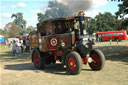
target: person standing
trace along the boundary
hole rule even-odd
[[[98,36],[97,40],[99,43],[100,40]]]
[[[12,50],[13,52],[13,56],[15,56],[16,52],[16,46],[17,48],[15,40],[13,40],[13,46]]]
[[[110,37],[110,46],[112,43],[112,37]]]
[[[24,51],[24,47],[22,42],[20,42],[21,46],[21,53],[25,52]]]
[[[119,40],[120,39],[116,37],[115,39],[118,45]]]
[[[17,42],[18,54],[20,52],[21,48],[21,42]]]
[[[30,52],[29,47],[29,39],[26,39],[26,52],[30,53],[28,52]]]
[[[116,42],[117,40],[117,45],[119,42],[119,38],[117,38]]]
[[[16,41],[16,54],[19,54],[19,43],[20,42]]]
[[[23,52],[27,51],[26,50],[26,41],[27,40],[23,39]]]

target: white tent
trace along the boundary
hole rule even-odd
[[[17,38],[8,38],[8,42],[13,42],[14,39],[15,41],[19,42],[19,39]]]

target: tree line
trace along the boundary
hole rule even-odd
[[[124,18],[125,15],[128,15],[128,0],[107,0],[110,1],[120,1],[118,2],[122,1],[122,3],[118,5],[119,9],[115,14],[116,15],[112,15],[112,14],[107,12],[103,14],[100,13],[100,14],[95,17],[95,18],[91,20],[90,27],[91,30],[89,30],[90,35],[91,34],[98,31],[105,31],[120,30],[126,30],[128,34],[128,18]]]
[[[9,18],[14,18],[13,22],[11,22],[7,23],[3,29],[0,29],[0,35],[3,35],[6,39],[9,38],[14,38],[19,35],[23,35],[27,34],[32,31],[36,29],[36,28],[32,26],[28,26],[26,29],[26,25],[27,23],[25,19],[24,21],[23,14],[24,13],[19,12],[15,14],[11,14],[13,15]]]
[[[119,4],[119,9],[115,14],[115,15],[110,14],[112,13],[106,12],[102,14],[100,13],[93,18],[89,21],[88,20],[88,25],[87,32],[90,34],[92,34],[99,31],[102,32],[100,31],[105,31],[122,30],[127,30],[128,33],[128,19],[124,19],[123,17],[128,14],[128,0],[122,0],[122,4]],[[9,22],[8,25],[7,23],[3,29],[0,29],[0,35],[3,35],[7,38],[12,37],[16,37],[18,35],[22,35],[27,34],[33,30],[37,29],[36,28],[32,26],[30,26],[26,28],[26,24],[27,24],[26,20],[24,20],[23,15],[23,13],[19,13],[21,12],[14,14],[12,14],[11,18],[14,18],[13,22]],[[40,22],[51,19],[63,17],[75,16],[76,14],[75,15],[69,7],[55,1],[49,1],[48,4],[48,8],[43,15],[43,13],[37,13],[38,21],[39,22]],[[119,0],[110,0],[112,1],[117,1]],[[111,1],[109,0],[107,0],[109,1]]]

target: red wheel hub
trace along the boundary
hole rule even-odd
[[[94,66],[98,66],[100,63],[100,57],[96,54],[92,54],[91,57],[93,61],[92,64]]]
[[[38,65],[38,58],[35,54],[34,59],[35,66],[36,65]]]
[[[76,68],[76,60],[72,57],[71,56],[68,60],[68,66],[71,70],[75,70]]]

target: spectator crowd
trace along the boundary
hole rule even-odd
[[[25,53],[29,53],[30,52],[29,41],[28,39],[24,39],[24,40],[17,41],[13,40],[12,47],[12,51],[14,57],[16,54],[27,52]]]

